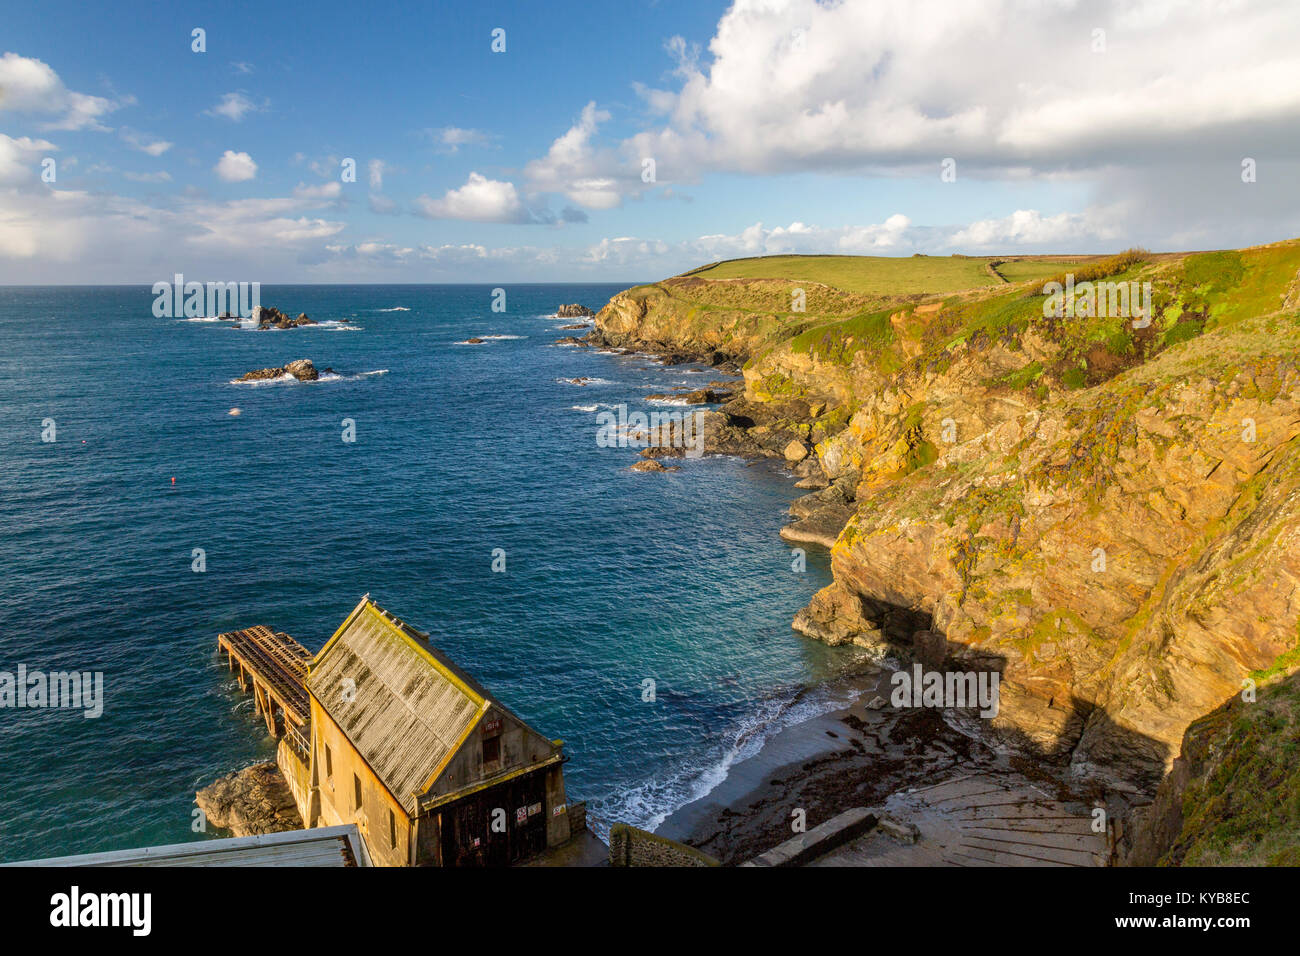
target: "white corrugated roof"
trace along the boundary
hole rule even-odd
[[[88,867],[141,866],[206,866],[210,867],[257,866],[322,866],[326,867],[371,866],[369,855],[354,823],[338,826],[249,836],[34,860],[3,865],[12,866],[65,866]]]

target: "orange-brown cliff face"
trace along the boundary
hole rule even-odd
[[[781,313],[777,307],[797,281],[678,279],[621,294],[597,316],[597,328],[617,344],[701,354],[712,348],[745,359],[746,396],[705,418],[735,446],[777,458],[796,440],[809,454],[787,456],[813,495],[796,502],[789,540],[830,544],[835,581],[796,616],[796,628],[823,641],[891,645],[906,653],[913,630],[941,633],[960,668],[1002,671],[1002,704],[992,728],[1031,751],[1068,758],[1075,774],[1149,791],[1177,755],[1187,724],[1233,695],[1247,675],[1267,669],[1296,646],[1300,590],[1300,241],[1245,250],[1182,256],[1134,256],[1092,268],[1104,282],[1151,283],[1152,315],[1044,315],[1041,281],[932,296],[862,297],[819,288],[806,313]]]

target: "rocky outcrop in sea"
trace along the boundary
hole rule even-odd
[[[297,317],[292,317],[273,307],[266,307],[258,306],[253,309],[249,318],[246,323],[241,321],[241,325],[261,330],[276,329],[286,329],[319,324],[304,313],[300,313]]]
[[[276,379],[289,375],[300,381],[315,381],[319,379],[320,373],[309,359],[299,359],[280,367],[265,368],[251,371],[246,373],[240,377],[239,381],[252,381]],[[328,367],[325,372],[333,372]]]
[[[302,829],[304,825],[291,792],[274,761],[251,766],[220,778],[196,793],[195,802],[204,814],[208,825],[232,832],[235,837]]]

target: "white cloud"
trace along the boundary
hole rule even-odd
[[[537,191],[562,193],[571,201],[587,208],[610,209],[621,204],[623,194],[642,188],[640,165],[634,166],[619,159],[610,150],[595,150],[591,142],[600,123],[610,119],[609,112],[598,109],[593,100],[584,107],[577,122],[551,145],[546,156],[528,163],[524,170],[530,188]]]
[[[342,187],[340,181],[332,181],[310,187],[300,182],[294,190],[293,194],[295,198],[304,199],[335,200],[342,194]]]
[[[121,138],[131,147],[154,157],[160,156],[171,148],[175,144],[152,136],[148,136],[123,126],[119,131]]]
[[[118,101],[68,90],[55,71],[41,60],[25,57],[8,51],[0,59],[0,111],[40,114],[57,114],[56,118],[41,124],[45,130],[86,130],[109,131],[98,121],[101,117],[130,101]]]
[[[216,105],[204,112],[208,115],[222,117],[235,122],[241,121],[247,113],[265,110],[268,104],[265,100],[260,104],[256,103],[241,92],[232,92],[224,95]]]
[[[957,158],[960,175],[1022,176],[1097,169],[1117,161],[1159,168],[1184,149],[1198,149],[1208,162],[1268,145],[1279,158],[1300,150],[1300,49],[1294,42],[1294,0],[1258,0],[1248,3],[1177,0],[1126,0],[1105,18],[1107,52],[1091,51],[1097,10],[1070,0],[967,0],[961,3],[915,0],[827,3],[814,0],[736,0],[719,21],[705,57],[679,37],[668,42],[675,82],[670,89],[637,88],[658,122],[637,135],[602,147],[594,133],[603,116],[589,103],[578,123],[526,168],[530,188],[563,193],[581,204],[605,209],[646,188],[634,174],[642,158],[654,158],[660,182],[696,181],[710,171],[755,174],[816,171],[931,173],[945,156]],[[1211,60],[1187,51],[1214,49]]]
[[[386,166],[383,160],[379,159],[371,159],[368,163],[368,171],[369,185],[372,190],[381,190],[383,187],[383,177]]]
[[[214,168],[214,170],[220,179],[230,183],[247,181],[253,179],[256,175],[258,166],[247,152],[235,152],[231,150],[226,150]]]
[[[144,201],[96,191],[61,189],[0,188],[0,281],[74,282],[83,281],[152,282],[180,272],[226,281],[232,278],[258,279],[268,271],[302,270],[302,263],[326,254],[323,246],[346,228],[344,223],[323,218],[314,211],[331,202],[328,197],[298,196],[220,202],[186,197]]]
[[[462,146],[486,146],[491,144],[492,136],[484,131],[476,129],[450,126],[438,128],[427,129],[423,132],[439,147],[439,152],[456,153]]]
[[[1077,213],[1063,212],[1045,217],[1037,210],[1017,210],[1006,217],[976,221],[952,234],[951,244],[958,247],[984,249],[994,247],[1004,248],[1021,246],[1062,246],[1071,240],[1086,236],[1102,239],[1115,237],[1115,233],[1105,229],[1096,213]]]
[[[33,139],[28,137],[12,138],[0,132],[0,184],[8,184],[35,180],[39,177],[41,160],[50,153],[57,151],[57,147],[48,141]]]
[[[450,190],[439,200],[422,195],[415,202],[416,214],[433,219],[451,219],[484,222],[521,223],[530,221],[531,217],[523,205],[513,183],[489,179],[476,172],[471,172],[464,186]]]

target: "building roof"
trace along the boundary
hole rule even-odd
[[[338,826],[160,846],[34,860],[4,865],[11,866],[88,867],[141,866],[204,866],[209,867],[286,866],[341,867],[372,865],[364,843],[355,824]]]
[[[418,799],[445,768],[492,703],[486,691],[428,643],[427,636],[392,616],[365,596],[317,656],[308,673],[307,687],[325,712],[336,723],[386,788],[414,816],[418,811]]]

